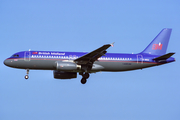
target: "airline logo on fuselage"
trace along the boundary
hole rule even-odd
[[[38,54],[38,52],[34,52],[31,54]]]
[[[162,48],[163,44],[159,43],[160,44],[153,44],[152,49],[153,50],[162,50]]]
[[[64,53],[58,52],[32,52],[33,55],[65,55],[65,51]]]

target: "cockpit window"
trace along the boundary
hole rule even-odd
[[[13,55],[13,57],[20,57],[18,56],[20,55],[17,54]]]

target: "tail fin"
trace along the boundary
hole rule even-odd
[[[144,53],[156,55],[164,55],[166,52],[169,41],[169,40],[171,33],[172,29],[166,28],[162,30],[153,40],[145,49],[142,53]]]

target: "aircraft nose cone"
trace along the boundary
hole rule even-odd
[[[8,63],[7,60],[4,60],[4,64],[7,66]]]
[[[5,61],[4,59],[4,63],[6,66],[10,66],[10,61],[6,59]]]

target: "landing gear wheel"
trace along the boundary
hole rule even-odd
[[[85,84],[87,82],[86,78],[82,78],[81,81],[82,84]]]
[[[83,73],[83,78],[84,78],[88,79],[90,75],[88,74],[90,73],[85,73],[84,75]]]
[[[30,77],[27,75],[25,75],[25,79],[28,79]]]

